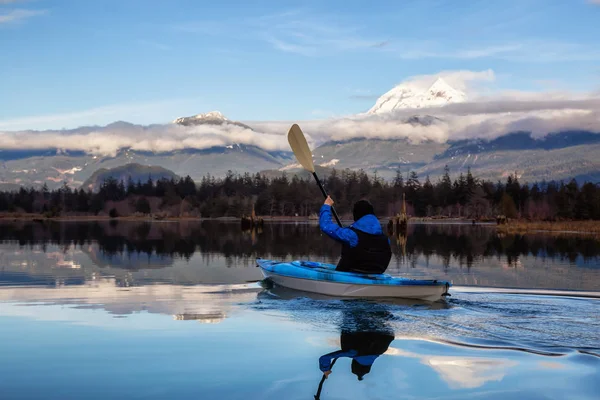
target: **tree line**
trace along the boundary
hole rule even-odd
[[[164,211],[173,216],[238,217],[250,214],[253,209],[258,216],[308,216],[317,214],[324,200],[313,178],[282,175],[270,178],[262,174],[235,174],[230,171],[222,178],[207,175],[195,183],[190,177],[140,181],[122,181],[111,178],[105,180],[98,191],[70,188],[66,183],[59,189],[49,190],[46,185],[40,189],[22,187],[17,191],[0,191],[0,212],[42,213],[49,217],[64,215],[89,214],[96,215],[107,213],[113,217],[133,213],[148,214]],[[341,216],[350,217],[353,202],[365,197],[372,202],[378,215],[383,217],[395,215],[401,211],[404,197],[409,216],[487,219],[502,215],[508,218],[525,218],[535,220],[571,219],[586,220],[591,219],[600,220],[600,184],[589,182],[578,184],[577,180],[528,183],[521,183],[517,174],[510,174],[505,181],[495,182],[474,177],[470,170],[453,179],[447,166],[443,175],[434,183],[427,175],[423,181],[413,170],[404,176],[399,170],[393,180],[384,180],[376,174],[370,175],[361,170],[333,170],[322,181],[335,202],[336,209]]]

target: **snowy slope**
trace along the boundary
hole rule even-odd
[[[193,126],[207,124],[216,125],[220,125],[227,124],[236,125],[248,129],[253,129],[248,126],[244,124],[234,121],[232,121],[225,117],[221,112],[217,111],[211,111],[211,112],[200,114],[194,116],[186,117],[182,117],[175,119],[172,123],[185,126]]]
[[[416,109],[430,107],[437,107],[452,103],[457,103],[466,101],[467,97],[465,93],[452,87],[442,78],[438,78],[429,88],[424,89],[413,84],[409,83],[401,84],[395,87],[380,97],[372,108],[368,112],[368,114],[379,114],[391,112],[401,109],[413,108]]]

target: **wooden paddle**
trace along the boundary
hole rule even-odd
[[[328,196],[316,173],[312,158],[312,154],[302,131],[297,124],[293,124],[288,133],[288,141],[298,161],[307,171],[311,172],[325,198]],[[343,228],[343,226],[335,210],[332,205],[332,212],[339,226]]]

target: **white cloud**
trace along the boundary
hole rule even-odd
[[[440,39],[434,42],[430,41],[425,42],[417,41],[396,40],[381,50],[401,59],[410,60],[428,59],[432,58],[466,60],[486,58],[522,62],[541,63],[567,61],[591,61],[600,60],[600,49],[595,45],[555,41],[548,40],[544,41],[524,39],[518,43],[493,43],[475,46]]]
[[[492,70],[480,71],[443,71],[437,74],[416,76],[407,79],[400,84],[413,86],[418,89],[428,88],[437,77],[443,77],[451,86],[468,92],[472,100],[462,103],[451,104],[443,107],[398,110],[393,113],[374,115],[358,115],[323,120],[303,121],[300,124],[313,148],[328,140],[341,140],[360,137],[389,139],[394,138],[406,138],[414,142],[432,140],[441,142],[451,139],[482,138],[491,138],[515,131],[528,131],[538,138],[551,132],[582,129],[600,133],[600,97],[593,93],[547,92],[499,91],[483,96],[484,90],[476,85],[494,81],[495,75]],[[279,122],[246,122],[252,126],[267,132],[283,132],[295,121]],[[406,123],[407,119],[415,115],[431,115],[441,118],[439,122],[427,126]]]
[[[320,109],[315,111],[315,119],[306,121],[243,121],[255,130],[250,130],[235,125],[184,127],[170,124],[145,127],[134,125],[115,125],[104,128],[91,128],[66,131],[46,131],[38,132],[24,131],[0,132],[0,148],[16,149],[29,148],[57,148],[84,151],[95,154],[114,154],[121,148],[158,152],[191,148],[200,149],[237,143],[257,146],[269,150],[289,150],[286,135],[292,123],[299,123],[305,133],[312,148],[331,140],[343,140],[360,137],[390,139],[405,138],[413,142],[428,140],[443,142],[450,139],[491,138],[515,131],[529,131],[537,138],[552,132],[568,130],[586,130],[600,133],[600,96],[592,93],[503,91],[482,96],[475,83],[493,82],[495,76],[493,70],[479,71],[443,71],[437,74],[414,76],[402,83],[425,87],[440,75],[450,84],[472,92],[468,101],[435,108],[402,109],[392,113],[373,115],[364,114],[326,117]],[[131,115],[163,112],[170,107],[175,110],[182,105],[176,101],[166,102],[103,107],[76,113],[25,118],[20,120],[0,121],[0,130],[35,124],[64,124],[93,119],[119,115],[125,120],[132,120],[125,115]],[[439,119],[434,123],[429,125],[407,123],[408,117],[432,115]]]
[[[173,28],[177,31],[196,34],[227,37],[238,41],[242,34],[244,39],[257,40],[268,44],[278,51],[306,56],[326,56],[335,52],[375,49],[383,49],[390,43],[387,38],[373,37],[366,33],[361,31],[356,21],[338,15],[334,16],[319,14],[311,14],[298,10],[291,10],[280,13],[249,18],[236,19],[234,18],[217,21],[200,21],[177,24]]]
[[[600,0],[588,0],[588,3],[596,5],[600,5]]]
[[[466,9],[454,18],[450,18],[433,24],[421,24],[406,31],[392,30],[394,24],[402,24],[411,12],[398,14],[398,10],[380,13],[370,10],[360,17],[344,13],[330,14],[312,10],[291,10],[269,15],[251,15],[245,18],[227,17],[216,20],[203,20],[176,24],[172,28],[181,32],[224,37],[239,43],[241,37],[243,41],[257,41],[266,43],[278,51],[312,57],[334,55],[341,52],[362,51],[385,53],[392,57],[412,60],[433,58],[455,60],[495,59],[522,62],[542,63],[568,61],[600,61],[600,47],[582,37],[569,42],[545,38],[530,34],[525,28],[544,19],[544,15],[534,3],[521,2],[499,10],[484,4]],[[432,13],[439,12],[437,5],[425,5]],[[593,4],[599,4],[600,0],[588,0]],[[468,37],[459,33],[469,31]],[[519,36],[514,32],[523,32]]]
[[[424,90],[430,87],[437,78],[442,78],[451,86],[462,91],[472,89],[474,84],[478,82],[493,82],[495,79],[495,74],[493,70],[489,69],[488,70],[478,71],[463,70],[443,71],[435,74],[414,76],[407,79],[399,84],[409,85],[420,90]]]
[[[261,133],[233,125],[224,127],[212,126],[184,127],[170,124],[154,127],[129,126],[101,128],[89,131],[82,130],[68,131],[40,131],[0,132],[0,148],[7,149],[37,149],[58,148],[63,150],[84,151],[90,154],[114,156],[119,149],[127,148],[140,151],[164,152],[191,148],[196,149],[202,149],[238,143],[257,146],[267,150],[278,150],[285,149],[287,145],[287,140],[284,135]]]
[[[44,10],[31,10],[19,9],[15,9],[8,12],[9,13],[4,13],[0,14],[0,24],[5,23],[14,22],[36,16],[45,14],[47,12]]]
[[[369,40],[358,32],[355,24],[342,23],[340,17],[335,18],[325,15],[311,15],[297,11],[292,11],[286,13],[270,16],[264,16],[254,25],[261,36],[279,50],[304,55],[325,55],[333,51],[345,51],[373,47],[382,40]]]

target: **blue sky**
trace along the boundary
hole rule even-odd
[[[306,120],[363,112],[373,105],[377,97],[408,77],[448,70],[494,71],[493,88],[532,91],[560,90],[571,91],[594,91],[600,88],[600,0],[438,1],[378,1],[368,5],[363,1],[224,1],[216,2],[181,0],[0,0],[0,130],[62,128],[124,120],[137,123],[162,123],[182,116],[217,110],[236,120]]]

